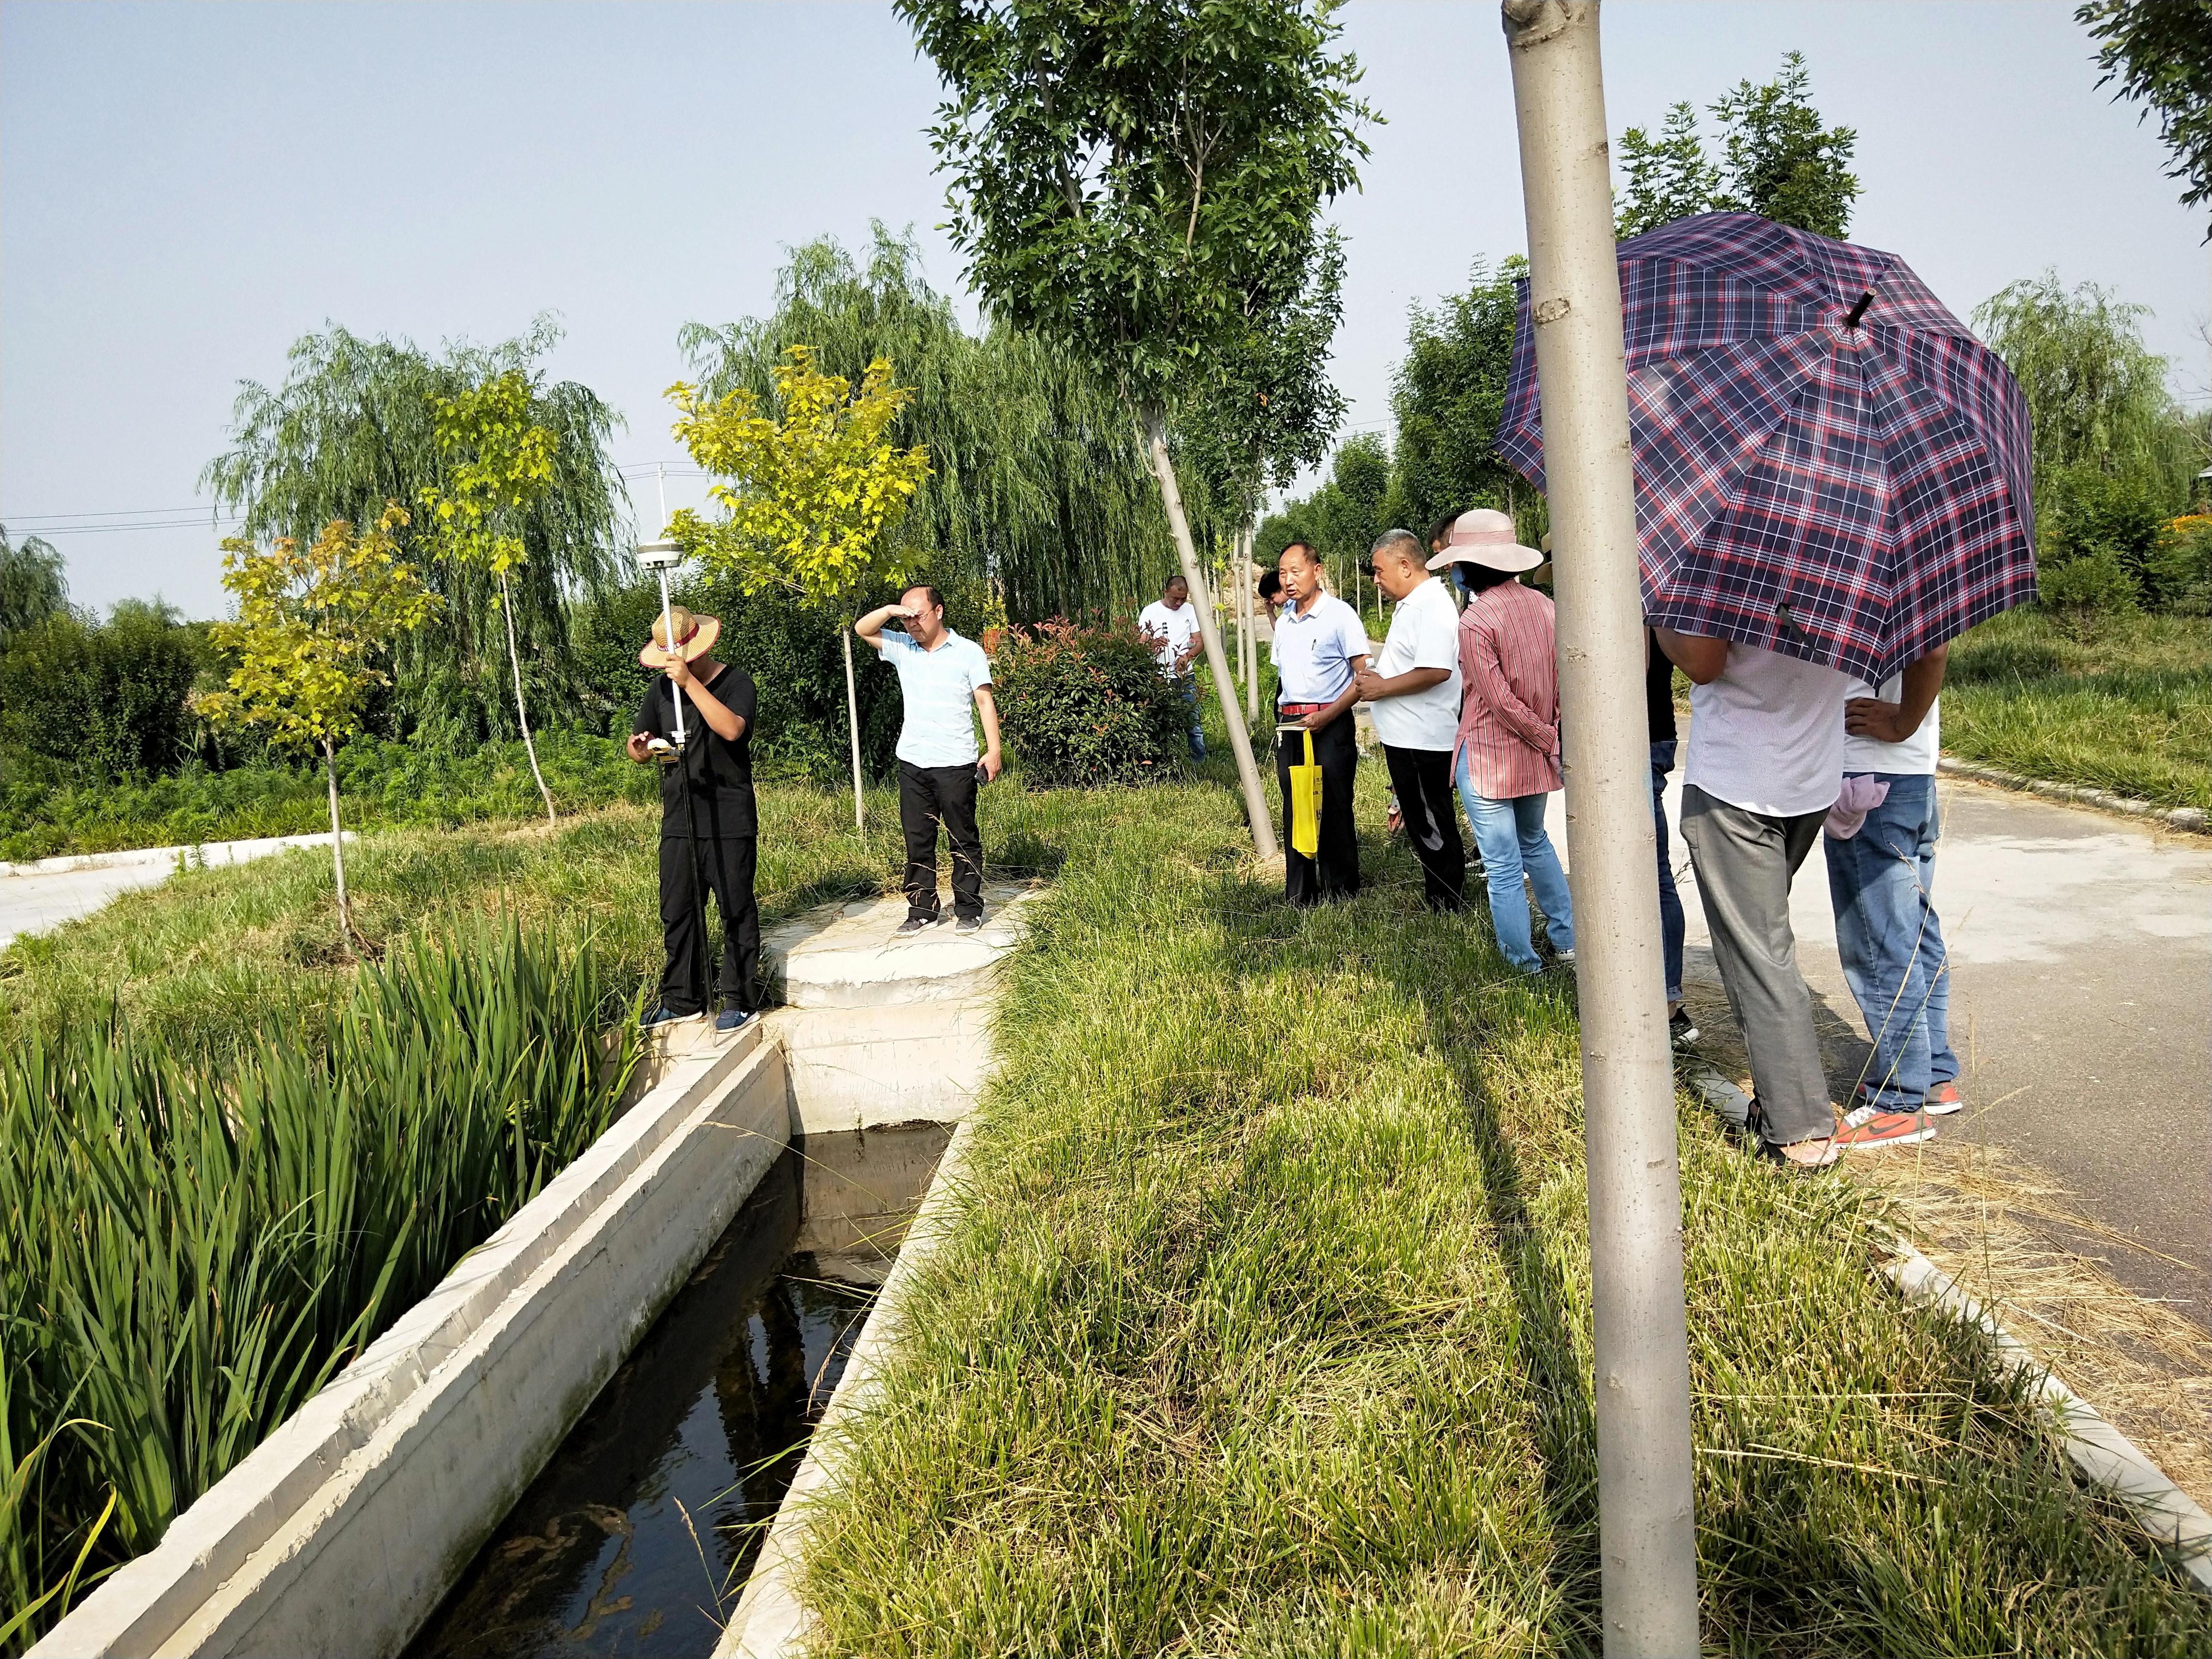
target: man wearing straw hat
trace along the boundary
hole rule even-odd
[[[714,893],[724,930],[717,1031],[736,1031],[753,1018],[760,942],[755,891],[757,824],[750,763],[750,738],[757,704],[755,684],[745,672],[708,655],[720,635],[719,619],[673,606],[653,627],[653,641],[640,652],[641,665],[663,673],[647,690],[626,747],[633,762],[663,763],[659,889],[667,960],[657,1006],[643,1022],[649,1028],[703,1015],[707,994],[702,888]]]

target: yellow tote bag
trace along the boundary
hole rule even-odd
[[[1317,858],[1319,840],[1319,823],[1322,791],[1322,772],[1315,757],[1312,732],[1304,732],[1304,761],[1290,767],[1291,800],[1291,843],[1293,849],[1309,859]]]

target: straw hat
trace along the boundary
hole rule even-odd
[[[683,606],[672,606],[665,618],[656,617],[652,627],[652,642],[639,652],[640,665],[652,670],[665,670],[675,656],[690,663],[707,654],[718,641],[721,625],[719,618],[710,615],[692,613]],[[668,648],[671,626],[677,648],[672,652]]]
[[[1426,562],[1429,570],[1442,569],[1460,562],[1473,563],[1516,574],[1532,569],[1545,562],[1542,553],[1518,544],[1512,517],[1496,509],[1478,508],[1462,514],[1454,522],[1443,550]]]

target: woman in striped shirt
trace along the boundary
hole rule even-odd
[[[1511,518],[1492,509],[1476,509],[1458,517],[1446,545],[1471,596],[1459,623],[1459,657],[1465,692],[1455,745],[1454,775],[1486,871],[1493,927],[1501,950],[1517,969],[1540,971],[1522,881],[1525,872],[1559,962],[1574,961],[1571,906],[1563,867],[1544,826],[1546,796],[1562,787],[1553,611],[1551,599],[1515,579],[1542,562],[1542,554],[1516,544]]]

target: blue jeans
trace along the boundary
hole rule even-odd
[[[1935,1088],[1956,1080],[1960,1068],[1948,1040],[1948,957],[1932,899],[1933,865],[1941,825],[1933,775],[1874,775],[1890,785],[1887,799],[1869,813],[1857,836],[1842,841],[1823,835],[1842,968],[1873,1042],[1874,1058],[1859,1092],[1882,1111],[1915,1111]]]
[[[1492,926],[1501,950],[1515,968],[1533,972],[1541,966],[1533,945],[1528,897],[1523,889],[1523,872],[1544,917],[1554,951],[1573,949],[1571,903],[1565,873],[1543,824],[1547,797],[1541,793],[1503,799],[1485,798],[1474,788],[1463,752],[1458,763],[1455,779],[1484,864],[1490,894]]]
[[[1685,915],[1671,868],[1668,827],[1663,810],[1664,781],[1674,765],[1678,746],[1675,740],[1650,742],[1651,788],[1657,854],[1659,902],[1666,984],[1665,999],[1670,1003],[1680,1002],[1684,998],[1681,987],[1686,930]]]
[[[1182,676],[1175,680],[1176,688],[1189,710],[1188,738],[1191,757],[1194,760],[1205,760],[1206,752],[1203,729],[1199,710],[1194,676]]]

